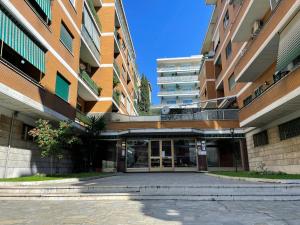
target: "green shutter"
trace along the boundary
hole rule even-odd
[[[72,52],[72,45],[73,39],[71,35],[64,25],[65,24],[61,23],[61,28],[60,39],[65,46]]]
[[[63,99],[68,102],[69,96],[69,87],[70,83],[64,78],[59,74],[57,74],[56,79],[56,95],[57,95]]]
[[[42,10],[45,13],[49,20],[51,20],[51,0],[35,0],[36,2]]]
[[[277,63],[276,71],[280,71],[285,68],[296,58],[300,55],[300,12],[298,12],[298,13],[282,32],[280,34],[280,38]]]
[[[43,50],[36,44],[33,41],[27,34],[25,34],[23,30],[19,28],[19,27],[0,7],[0,39],[9,46],[13,49],[25,59],[42,72],[45,73],[45,54]]]

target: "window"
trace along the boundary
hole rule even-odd
[[[220,74],[222,70],[222,64],[221,55],[220,55],[217,60],[215,66],[215,78],[219,78],[218,77]]]
[[[231,56],[232,52],[232,44],[230,40],[226,47],[226,59],[227,59]]]
[[[279,126],[279,131],[280,139],[283,140],[284,140],[295,137],[300,135],[300,118],[298,118],[280,125]]]
[[[229,91],[230,90],[232,90],[235,86],[236,85],[234,73],[228,78]]]
[[[176,104],[176,100],[168,100],[166,101],[167,105],[171,105]]]
[[[27,141],[33,142],[34,138],[34,137],[28,134],[29,131],[33,129],[34,129],[34,127],[26,124],[23,124],[22,133],[22,140]]]
[[[266,129],[265,131],[263,131],[259,133],[253,135],[254,147],[256,147],[266,145],[269,143],[268,138],[268,134]]]
[[[226,29],[229,23],[229,14],[228,10],[227,10],[223,19],[223,25],[224,29]]]
[[[71,52],[73,51],[73,36],[67,28],[64,23],[61,23],[60,38],[60,40],[67,49]]]
[[[56,95],[63,99],[64,100],[68,102],[69,96],[69,88],[70,84],[62,75],[58,74],[57,73],[56,80],[56,87],[55,91]]]
[[[49,25],[51,22],[52,13],[51,10],[51,0],[27,0],[27,1],[35,12],[43,21]]]
[[[125,96],[122,92],[121,97],[121,101],[124,106],[125,104]]]
[[[192,99],[184,99],[183,102],[183,104],[191,104],[193,102]]]

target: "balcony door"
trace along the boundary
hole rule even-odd
[[[172,140],[155,140],[151,141],[150,149],[149,154],[150,152],[150,158],[149,156],[150,162],[150,171],[173,171],[174,169],[174,153],[173,149]]]

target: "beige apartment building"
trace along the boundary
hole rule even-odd
[[[48,159],[41,159],[37,150],[27,132],[34,126],[37,119],[42,118],[56,121],[65,120],[71,120],[80,130],[85,124],[87,114],[101,114],[109,112],[115,112],[126,115],[138,115],[137,107],[138,87],[140,80],[135,61],[136,57],[123,6],[122,0],[0,0],[0,132],[0,177],[9,177],[48,171]],[[71,162],[66,158],[60,165],[62,173],[68,171],[71,167]]]
[[[203,107],[238,108],[240,125],[246,133],[247,147],[250,170],[255,170],[262,167],[272,171],[281,171],[291,173],[300,173],[300,125],[300,106],[299,101],[300,97],[300,12],[300,1],[294,0],[206,0],[206,4],[215,5],[201,53],[207,55],[200,73],[200,78],[202,85],[200,91],[200,98],[204,100],[216,98],[219,100],[202,104]]]

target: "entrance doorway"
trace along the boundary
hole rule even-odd
[[[150,158],[150,171],[173,171],[174,169],[174,153],[173,149],[172,140],[152,140],[150,146],[150,152],[149,150],[150,155],[149,160]]]

